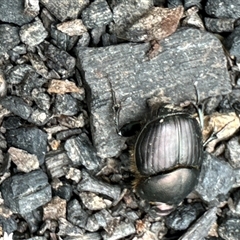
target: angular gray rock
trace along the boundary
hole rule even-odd
[[[117,135],[115,127],[113,109],[115,103],[121,105],[120,117],[119,121],[120,127],[129,122],[144,119],[150,110],[147,107],[146,100],[160,94],[164,95],[177,104],[186,100],[195,100],[196,96],[193,83],[198,82],[198,89],[202,100],[210,96],[215,96],[223,94],[228,94],[231,90],[230,80],[226,65],[226,58],[222,49],[222,45],[214,35],[195,29],[182,28],[160,43],[160,51],[157,57],[150,60],[146,57],[150,47],[149,43],[137,44],[131,43],[99,48],[90,48],[78,47],[78,68],[82,71],[86,87],[88,90],[87,95],[91,112],[90,118],[91,122],[93,141],[99,155],[103,158],[115,156],[123,149],[125,139]],[[116,102],[114,103],[112,91],[115,91]]]
[[[25,0],[1,0],[0,9],[0,20],[4,22],[7,22],[16,24],[21,26],[24,24],[31,22],[38,13],[37,12],[30,14],[26,12],[25,13],[24,4]]]
[[[232,187],[234,183],[235,179],[235,175],[233,170],[229,163],[220,160],[208,154],[207,158],[203,161],[203,166],[202,164],[201,172],[199,177],[199,181],[195,189],[204,201],[205,201],[209,203],[213,201],[218,202],[218,197],[222,195],[227,195],[229,191]]]
[[[236,19],[240,18],[240,2],[235,0],[208,0],[206,3],[205,10],[208,15],[219,18],[232,18]]]
[[[110,9],[106,0],[95,0],[95,1],[91,3],[91,5],[87,8],[83,10],[82,15],[82,19],[85,26],[90,29],[103,26],[103,25],[107,25],[112,19],[112,13]]]
[[[90,0],[70,0],[72,1],[64,0],[50,0],[52,1],[46,0],[40,0],[40,1],[55,17],[61,21],[63,21],[70,18],[71,19],[76,19],[82,10],[83,9],[88,5],[89,1]]]
[[[20,40],[18,32],[19,32],[19,27],[12,26],[8,24],[1,24],[0,27],[0,57],[1,57],[14,47],[19,44]],[[0,5],[0,13],[1,11],[1,3]]]
[[[46,37],[47,37],[48,33],[44,27],[40,19],[37,19],[37,20],[31,23],[25,25],[21,27],[19,34],[22,42],[32,47],[36,46],[42,42],[43,42]]]
[[[12,177],[7,178],[1,185],[1,190],[4,202],[14,213],[24,214],[28,213],[51,200],[52,196],[50,183],[49,185],[48,180],[48,176],[41,170],[37,170],[29,173],[23,174],[17,174]]]
[[[74,166],[82,166],[82,165],[87,169],[91,171],[97,172],[99,168],[101,161],[101,160],[97,155],[95,150],[91,144],[91,143],[86,135],[87,134],[82,133],[77,137],[71,138],[67,140],[64,146],[64,147],[67,152],[68,157],[70,158]]]
[[[13,146],[24,150],[31,154],[35,154],[38,158],[39,164],[41,165],[43,164],[45,160],[45,156],[47,149],[47,134],[41,130],[35,127],[32,128],[28,127],[23,127],[21,128],[8,130],[6,133],[6,139],[9,146]]]

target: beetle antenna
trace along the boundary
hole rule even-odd
[[[197,87],[198,82],[196,80],[194,83],[194,86],[196,94],[196,103],[194,103],[192,102],[193,105],[197,111],[199,118],[201,128],[203,129],[204,125],[204,120],[203,105],[200,104],[200,96],[199,91]],[[200,107],[201,105],[201,109]]]

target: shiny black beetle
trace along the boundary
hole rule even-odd
[[[171,110],[164,108],[159,108],[151,118],[145,125],[138,136],[133,153],[133,170],[136,176],[133,185],[134,189],[141,198],[146,200],[155,205],[161,215],[165,215],[171,212],[193,189],[197,183],[203,159],[203,147],[201,127],[196,119],[186,112]]]
[[[138,136],[133,150],[132,159],[132,170],[136,176],[133,182],[133,188],[141,198],[146,200],[156,206],[160,215],[166,215],[175,209],[194,188],[198,182],[198,179],[203,161],[204,147],[208,142],[215,138],[214,136],[203,144],[202,136],[203,118],[202,112],[197,106],[199,103],[199,94],[197,88],[197,83],[194,84],[196,92],[197,102],[192,104],[198,111],[200,124],[193,116],[181,108],[177,108],[170,104],[163,103],[153,110],[150,118],[141,130]],[[141,124],[138,122],[127,124],[119,130],[119,116],[121,105],[116,100],[115,93],[110,82],[110,87],[112,92],[114,116],[115,123],[118,134],[127,137],[132,135],[138,131]],[[128,133],[129,129],[134,129],[131,134]]]

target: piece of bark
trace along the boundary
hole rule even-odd
[[[146,60],[146,54],[149,50],[150,45],[148,43],[142,44],[124,44],[113,46],[98,48],[78,48],[78,67],[83,73],[84,81],[86,86],[89,105],[91,112],[90,118],[94,145],[97,149],[98,155],[104,158],[118,155],[123,148],[125,139],[117,135],[114,120],[114,114],[113,110],[114,104],[120,104],[121,108],[119,121],[120,127],[129,122],[144,119],[150,110],[147,107],[146,100],[156,95],[161,94],[178,104],[187,100],[191,100],[195,101],[196,97],[194,86],[194,82],[198,82],[198,89],[201,100],[211,96],[223,95],[228,94],[231,90],[230,80],[226,65],[226,58],[222,49],[222,45],[214,35],[195,29],[190,29],[183,28],[161,41],[161,50],[158,56],[151,60]],[[113,101],[113,91],[115,92],[116,102]]]
[[[11,160],[16,164],[18,170],[26,173],[39,168],[39,162],[37,156],[33,154],[29,154],[28,152],[17,148],[11,147],[7,150],[10,155]]]
[[[59,80],[53,79],[50,84],[47,91],[51,94],[51,93],[62,94],[74,92],[79,93],[84,92],[84,90],[82,87],[81,89],[77,87],[75,83],[67,80]]]

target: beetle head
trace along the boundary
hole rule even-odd
[[[157,208],[160,215],[166,215],[170,213],[176,206],[180,204],[187,195],[192,191],[194,187],[197,183],[199,174],[199,170],[192,168],[178,168],[171,172],[152,176],[139,179],[135,186],[135,189],[137,193],[141,198],[146,200],[154,204]]]

